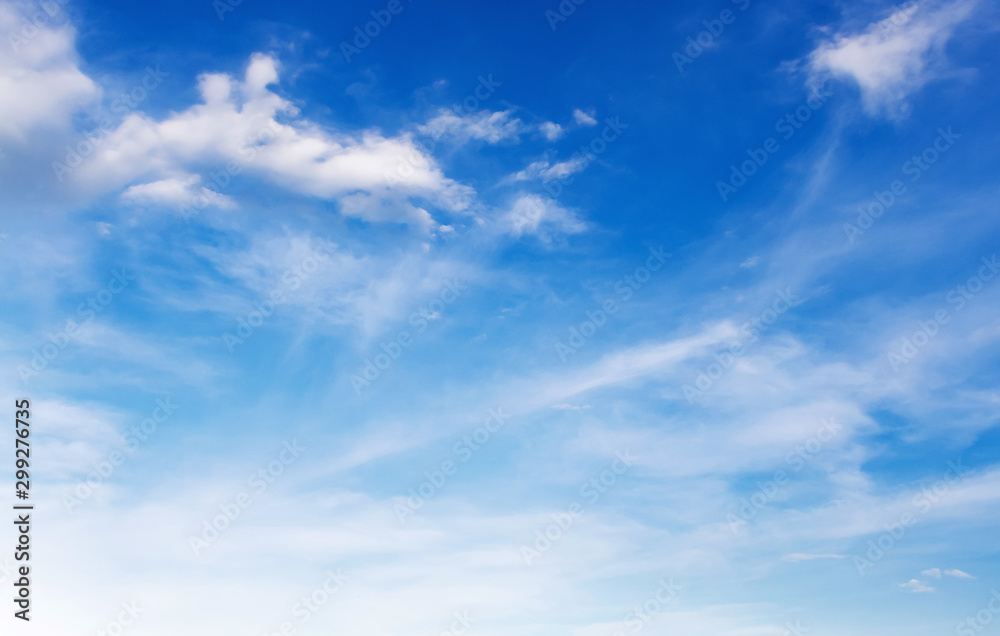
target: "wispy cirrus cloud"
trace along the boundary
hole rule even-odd
[[[552,163],[546,160],[533,162],[523,169],[509,176],[505,181],[516,182],[534,180],[545,182],[569,176],[586,168],[589,162],[588,158],[581,156],[563,161]]]
[[[885,18],[856,33],[837,32],[821,43],[806,59],[814,81],[821,82],[824,75],[850,80],[859,87],[865,111],[874,116],[898,117],[907,114],[909,96],[940,75],[945,64],[945,47],[958,25],[971,17],[976,0],[954,0],[946,3],[907,3]]]
[[[477,140],[495,144],[505,141],[516,141],[522,133],[527,130],[527,126],[519,119],[512,116],[513,110],[508,110],[492,112],[484,110],[462,115],[443,108],[438,115],[419,127],[420,132],[437,140],[447,139],[460,143],[465,143],[471,140]]]

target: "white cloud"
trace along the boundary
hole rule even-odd
[[[593,116],[579,109],[575,109],[573,113],[574,118],[577,124],[583,126],[595,126],[598,122]]]
[[[420,132],[437,140],[448,138],[460,143],[464,143],[470,140],[482,140],[492,144],[508,140],[516,140],[525,129],[525,125],[519,119],[511,117],[511,110],[493,112],[481,111],[462,116],[443,108],[437,116],[418,128]]]
[[[356,217],[372,221],[391,221],[404,219],[411,225],[429,232],[439,227],[432,215],[424,208],[410,202],[406,196],[387,194],[374,194],[366,192],[359,192],[340,197],[341,213],[347,216]]]
[[[45,417],[47,424],[45,432],[40,434],[39,442],[45,450],[46,468],[53,479],[61,479],[93,468],[93,463],[100,460],[110,450],[121,445],[122,437],[116,430],[115,424],[121,419],[118,413],[94,406],[77,404],[60,401],[36,401],[33,405],[36,417]]]
[[[480,275],[478,267],[471,263],[431,256],[415,250],[408,252],[395,251],[383,258],[372,254],[357,255],[351,250],[307,233],[286,232],[278,233],[267,232],[247,237],[248,243],[245,249],[235,250],[222,246],[201,246],[197,252],[212,263],[216,270],[239,285],[234,304],[226,297],[233,294],[232,288],[206,287],[195,299],[190,291],[180,300],[188,309],[200,311],[212,306],[221,311],[244,311],[248,301],[266,298],[275,288],[284,291],[284,306],[295,307],[295,315],[307,323],[354,327],[365,338],[372,337],[389,322],[404,319],[448,288],[449,282],[457,280],[460,288],[477,280]],[[289,272],[300,271],[308,259],[319,262],[314,272],[289,279]]]
[[[73,181],[86,192],[97,193],[144,181],[126,197],[174,201],[191,184],[176,177],[190,172],[193,166],[211,165],[218,190],[244,171],[298,193],[330,199],[362,192],[369,196],[362,206],[357,199],[348,202],[348,213],[370,220],[407,222],[427,227],[427,213],[409,205],[391,205],[417,196],[446,211],[464,210],[474,193],[444,176],[433,159],[418,149],[409,135],[388,139],[372,129],[355,135],[325,130],[312,122],[299,118],[297,108],[267,87],[278,82],[278,63],[268,55],[254,54],[241,82],[226,74],[204,74],[198,79],[202,102],[158,122],[140,113],[132,113],[103,142],[97,154],[72,174]]]
[[[934,588],[926,585],[916,579],[912,579],[909,581],[898,586],[914,593],[924,593],[933,592]]]
[[[198,187],[202,179],[197,175],[191,175],[184,178],[171,178],[129,187],[121,196],[122,200],[129,203],[141,205],[161,205],[179,208],[189,205],[200,197],[204,197],[205,204],[222,209],[235,209],[237,206],[231,198],[204,187]]]
[[[560,125],[553,122],[544,122],[538,127],[547,140],[554,141],[562,137],[565,131]]]
[[[8,35],[0,49],[0,138],[24,140],[26,133],[41,126],[67,127],[74,112],[96,100],[101,93],[97,85],[78,68],[74,46],[75,32],[70,26],[51,26],[43,21],[40,26],[33,25],[29,18],[40,13],[46,16],[38,7],[19,3],[2,3],[0,7],[0,31]],[[56,11],[61,11],[56,3],[51,3]],[[48,22],[54,22],[54,18],[48,16]]]
[[[667,341],[647,344],[611,352],[597,361],[570,374],[565,373],[552,377],[540,376],[531,378],[509,389],[510,393],[518,396],[522,409],[527,410],[547,407],[554,403],[562,403],[585,392],[651,376],[663,375],[689,362],[697,355],[702,355],[707,348],[732,339],[738,335],[738,329],[728,322],[704,327],[700,333]]]
[[[869,114],[895,116],[904,115],[908,111],[907,97],[936,76],[938,67],[943,64],[945,46],[957,25],[970,16],[975,0],[957,0],[930,10],[915,4],[902,8],[883,20],[869,25],[863,32],[851,35],[837,34],[830,40],[819,45],[810,55],[808,61],[814,81],[826,75],[853,80],[860,87],[864,108]]]
[[[528,234],[536,236],[547,243],[560,234],[575,234],[583,232],[588,228],[587,224],[578,218],[575,213],[562,207],[552,199],[532,194],[520,196],[501,217],[502,227],[509,233],[519,237]]]
[[[976,578],[963,571],[956,569],[946,570],[942,572],[942,570],[938,568],[933,568],[922,571],[922,575],[940,580],[942,578],[942,574],[956,578],[969,579],[974,579]]]
[[[524,169],[510,176],[506,181],[515,181],[540,180],[544,182],[570,175],[583,170],[588,164],[587,157],[580,156],[561,162],[551,164],[547,161],[538,161],[532,163]]]
[[[974,579],[977,578],[963,571],[956,569],[952,569],[950,570],[945,570],[944,573],[946,575],[964,579]]]
[[[759,257],[753,256],[748,258],[744,261],[740,263],[740,267],[747,269],[755,267],[759,262]]]
[[[503,409],[515,417],[537,411],[562,410],[584,392],[648,380],[674,371],[714,347],[737,336],[739,331],[729,323],[705,327],[701,332],[684,337],[615,351],[584,367],[558,373],[531,373],[497,384],[487,402],[511,405]],[[451,412],[446,419],[454,428],[443,425],[440,415],[415,419],[407,423],[406,433],[394,430],[392,435],[377,429],[356,442],[338,458],[329,457],[323,474],[346,469],[425,445],[432,441],[461,431],[472,422],[479,419],[481,404],[477,401],[460,405],[454,401],[450,403]],[[701,474],[723,469],[734,470],[732,458],[726,457],[716,465],[708,466],[703,462],[696,462],[693,471],[685,474]],[[606,452],[609,446],[624,447],[629,443],[625,440],[605,440],[600,441],[600,453]],[[747,454],[745,445],[737,439],[732,445],[734,451],[744,458]],[[639,458],[645,467],[670,466],[670,462],[653,460],[648,462]],[[684,455],[690,454],[683,445],[672,442],[666,445]],[[717,437],[708,441],[717,447]],[[644,454],[650,451],[647,444]]]

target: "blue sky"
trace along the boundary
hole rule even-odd
[[[998,255],[997,9],[985,1],[617,4],[599,2],[424,3],[135,3],[0,2],[0,179],[3,186],[0,267],[5,292],[0,324],[4,403],[30,397],[35,425],[35,632],[41,634],[382,634],[622,636],[639,632],[752,636],[981,633],[1000,611],[995,540],[1000,502],[997,419],[1000,285]]]

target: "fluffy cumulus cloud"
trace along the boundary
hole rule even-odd
[[[191,177],[177,177],[201,166],[213,177],[208,186],[219,192],[240,175],[248,174],[300,194],[331,199],[363,193],[366,199],[349,199],[346,212],[369,220],[409,222],[422,227],[433,225],[425,209],[412,205],[390,205],[391,201],[426,200],[427,204],[449,212],[463,211],[473,196],[472,190],[445,177],[433,158],[419,149],[408,135],[389,139],[374,130],[351,134],[328,131],[298,116],[297,108],[270,88],[279,81],[277,60],[259,53],[253,56],[241,82],[227,74],[209,73],[198,78],[202,103],[158,121],[140,113],[132,113],[100,145],[97,153],[69,176],[74,185],[94,193],[128,187],[125,197],[133,201],[159,200],[176,205],[187,194],[193,195],[187,206],[195,206],[200,193]],[[210,204],[226,208],[226,198],[208,197]]]
[[[539,130],[547,140],[552,141],[557,140],[563,136],[565,132],[562,126],[553,122],[544,122],[539,125]]]
[[[418,146],[410,132],[391,138],[372,130],[352,134],[330,131],[300,117],[296,107],[272,88],[279,82],[279,64],[272,56],[254,54],[241,81],[225,73],[205,73],[197,80],[202,102],[158,121],[135,111],[96,145],[96,153],[67,174],[70,184],[92,195],[122,189],[121,201],[134,205],[171,207],[182,210],[186,216],[207,208],[234,209],[238,203],[224,191],[232,181],[247,174],[299,194],[338,201],[340,213],[372,222],[404,222],[427,233],[451,228],[439,221],[440,215],[466,214],[477,198],[474,190],[447,177],[434,158]],[[480,140],[491,144],[517,139],[529,128],[509,111],[460,114],[445,109],[417,130],[421,135],[458,142]],[[513,235],[534,234],[548,241],[559,233],[579,233],[586,227],[575,215],[554,204],[541,204],[538,214],[526,214],[527,198],[517,203],[508,215]],[[586,162],[579,158],[557,163],[537,162],[515,175],[513,180],[558,178],[583,169]]]
[[[815,83],[827,76],[851,80],[859,87],[865,111],[873,115],[899,116],[908,112],[907,97],[936,77],[944,64],[944,50],[956,27],[970,16],[974,7],[974,0],[958,0],[937,6],[913,0],[903,5],[887,18],[871,24],[859,33],[849,34],[839,33],[819,45],[807,59]]]
[[[529,126],[508,111],[462,113],[444,109],[414,131],[388,137],[376,129],[345,131],[322,126],[301,116],[293,102],[279,94],[280,66],[275,56],[259,53],[252,55],[242,76],[206,71],[197,78],[199,102],[158,119],[132,107],[119,122],[102,119],[101,134],[86,139],[87,154],[54,158],[55,176],[77,200],[89,200],[115,192],[127,206],[172,209],[187,217],[209,209],[233,210],[239,207],[231,184],[241,179],[253,179],[300,195],[335,201],[341,214],[371,222],[405,223],[424,233],[453,231],[449,216],[470,216],[478,194],[470,187],[448,178],[434,156],[414,140],[415,134],[459,144],[474,140],[492,144],[515,142],[534,129],[552,141],[564,133],[562,126],[550,122]],[[75,33],[58,2],[45,11],[22,4],[0,3],[0,24],[10,35],[10,47],[0,47],[0,138],[21,139],[38,127],[59,128],[71,147],[80,148],[81,133],[70,130],[71,116],[80,111],[96,114],[102,92],[98,84],[79,69],[75,47]],[[514,226],[516,235],[531,233],[550,239],[561,230],[576,234],[584,227],[573,215],[556,206],[546,206],[546,213]],[[552,179],[582,169],[583,161],[572,160],[558,163],[537,162],[516,174],[513,180]]]
[[[557,236],[584,232],[588,226],[574,212],[563,207],[550,198],[532,194],[527,194],[518,197],[514,202],[501,216],[501,226],[505,231],[514,236],[533,235],[548,244]]]
[[[25,140],[27,134],[41,127],[67,127],[72,113],[91,103],[100,96],[99,87],[78,68],[75,46],[75,30],[67,24],[63,8],[58,2],[48,2],[45,6],[23,3],[0,3],[0,32],[6,34],[0,49],[0,139]]]

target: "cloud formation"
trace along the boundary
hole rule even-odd
[[[512,117],[513,110],[491,112],[484,110],[462,115],[447,109],[441,109],[438,115],[419,128],[420,132],[436,140],[447,139],[457,143],[465,143],[471,140],[478,140],[493,144],[505,141],[516,141],[527,128],[520,119]]]
[[[202,103],[158,121],[140,113],[130,113],[118,128],[109,134],[93,157],[71,174],[72,181],[82,189],[94,193],[130,186],[126,198],[135,200],[159,198],[173,204],[187,194],[196,195],[190,171],[201,167],[212,177],[208,185],[218,192],[241,175],[248,174],[300,194],[326,199],[347,198],[344,213],[373,221],[407,222],[420,227],[434,226],[427,211],[409,203],[411,198],[421,199],[443,211],[464,211],[473,196],[471,189],[446,178],[434,159],[415,145],[410,136],[388,138],[373,130],[352,134],[326,130],[298,116],[298,108],[269,88],[279,81],[277,59],[263,54],[253,55],[241,82],[223,73],[208,73],[198,77]]]
[[[65,18],[57,2],[47,3],[45,13],[39,11],[37,5],[0,2],[0,32],[6,34],[0,50],[0,139],[24,142],[28,134],[39,128],[68,128],[70,115],[97,100],[101,93],[97,84],[79,69],[75,47],[75,31],[69,24],[55,25],[56,18]],[[39,13],[48,19],[42,21],[32,21],[32,16]]]
[[[821,83],[825,76],[851,80],[860,88],[864,109],[872,116],[898,117],[908,113],[908,97],[938,76],[945,62],[944,50],[956,27],[971,15],[975,4],[973,0],[957,0],[936,6],[929,3],[923,4],[913,0],[900,8],[887,18],[871,24],[861,32],[852,34],[838,33],[820,44],[807,58],[814,82]]]
[[[913,593],[926,593],[933,592],[935,588],[926,585],[916,579],[912,579],[905,583],[899,584],[899,587],[906,589]]]

